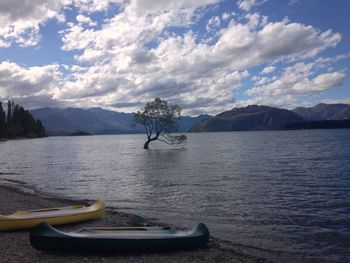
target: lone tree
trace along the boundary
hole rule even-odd
[[[175,145],[183,143],[188,139],[185,135],[180,135],[176,136],[169,134],[172,132],[176,132],[178,128],[177,122],[181,116],[181,108],[177,105],[169,105],[166,101],[159,98],[155,98],[153,102],[148,102],[144,108],[140,111],[134,114],[134,127],[138,124],[144,126],[147,136],[147,140],[144,145],[144,149],[148,149],[151,142],[157,140],[165,143],[171,145]]]

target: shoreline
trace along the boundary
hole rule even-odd
[[[123,253],[107,254],[86,254],[69,252],[44,252],[38,251],[31,247],[29,243],[29,230],[6,232],[0,232],[1,239],[0,246],[0,256],[5,259],[5,262],[60,262],[123,262],[127,263],[146,262],[210,262],[219,263],[226,262],[253,263],[276,262],[297,263],[301,262],[320,263],[331,263],[334,261],[323,260],[319,258],[307,257],[297,254],[292,254],[281,251],[272,251],[261,248],[234,243],[216,237],[211,234],[209,242],[206,248],[158,252]],[[44,208],[65,206],[79,204],[91,205],[95,200],[73,198],[68,198],[37,190],[26,183],[21,181],[2,178],[0,181],[0,214],[5,215],[11,214],[18,210],[28,210]],[[136,226],[140,226],[140,222],[134,217],[134,214],[120,211],[113,207],[109,207],[107,202],[106,207],[106,215],[104,219],[57,226],[58,229],[65,231],[73,231],[85,227]],[[165,222],[161,222],[158,218],[148,219],[152,225],[168,226]]]
[[[50,252],[44,252],[38,251],[31,247],[29,243],[29,229],[24,231],[4,232],[0,232],[1,240],[0,245],[1,257],[4,262],[117,262],[186,262],[244,262],[248,263],[259,262],[269,262],[265,259],[250,255],[228,248],[215,237],[211,237],[209,242],[207,248],[161,252],[127,253],[103,254],[93,254]],[[4,184],[0,181],[0,193],[2,198],[0,200],[0,214],[10,214],[18,210],[26,210],[53,207],[70,205],[80,203],[86,204],[92,202],[89,200],[74,200],[66,198],[52,196],[36,192],[35,189],[24,189],[12,182],[14,184]],[[57,228],[66,231],[72,231],[87,226],[136,226],[139,224],[132,214],[117,211],[109,208],[107,203],[106,215],[104,219],[96,221],[89,221],[67,225],[57,226]]]

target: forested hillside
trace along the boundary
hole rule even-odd
[[[0,139],[22,138],[24,137],[31,138],[42,137],[46,136],[45,130],[40,120],[37,120],[29,113],[30,112],[12,101],[8,101],[7,106],[7,110],[6,113],[1,102],[0,103]]]

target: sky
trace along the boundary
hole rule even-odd
[[[241,0],[235,1],[205,0],[37,0],[0,0],[0,101],[11,99],[27,108],[56,107],[77,107],[81,108],[100,107],[116,111],[133,112],[143,107],[145,103],[159,97],[182,107],[184,114],[193,116],[204,113],[214,114],[237,107],[241,107],[253,104],[280,107],[291,109],[298,106],[312,106],[318,103],[350,103],[350,81],[349,77],[350,47],[350,0]]]

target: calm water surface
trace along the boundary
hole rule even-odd
[[[74,137],[55,137],[32,140],[9,141],[0,143],[0,177],[25,182],[42,191],[72,197],[88,199],[105,199],[108,205],[129,212],[141,214],[180,226],[194,226],[199,220],[207,223],[213,235],[237,244],[262,248],[274,251],[282,251],[342,262],[350,262],[350,130],[316,130],[312,131],[285,131],[188,134],[188,144],[183,148],[172,149],[156,143],[147,151],[142,149],[145,135],[129,135]]]

